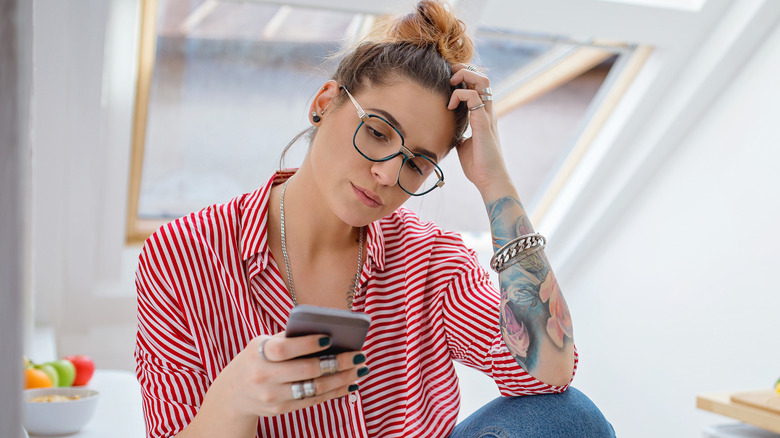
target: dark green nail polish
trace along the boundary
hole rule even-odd
[[[348,387],[348,391],[351,392],[357,391],[359,387],[357,384],[353,384]]]
[[[324,347],[330,345],[331,341],[332,340],[328,337],[323,337],[319,338],[319,346]]]
[[[358,354],[353,357],[353,364],[357,365],[362,363],[365,362],[366,358],[365,355],[361,354]]]
[[[358,377],[362,377],[368,374],[369,372],[369,368],[367,367],[362,367],[358,369],[357,374]]]

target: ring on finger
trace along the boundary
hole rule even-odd
[[[302,382],[293,382],[291,385],[291,390],[293,399],[296,400],[301,400],[301,399],[305,398],[304,389]]]
[[[259,346],[258,351],[262,359],[267,362],[272,362],[265,356],[264,351],[264,347],[265,343],[269,341],[272,338],[267,338],[262,341],[261,342]]]
[[[327,355],[319,357],[320,363],[319,363],[322,376],[323,375],[328,375],[335,374],[338,370],[337,371],[338,365],[338,361],[334,355]]]
[[[481,108],[485,107],[485,103],[483,103],[481,104],[476,106],[472,108],[469,108],[469,111],[474,111]]]
[[[478,72],[477,68],[472,65],[468,64],[470,65],[466,65],[465,69],[474,72]]]
[[[489,94],[481,94],[480,97],[483,102],[487,101],[491,101],[493,100],[493,96]]]
[[[313,380],[307,380],[303,382],[303,386],[304,396],[307,398],[314,397],[316,394],[315,386]]]
[[[491,95],[492,97],[492,88],[489,86],[483,89],[482,90],[481,94],[487,95]]]

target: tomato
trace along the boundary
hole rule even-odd
[[[95,369],[94,361],[89,356],[83,355],[71,355],[63,358],[71,362],[72,362],[76,370],[76,375],[72,385],[75,386],[82,386],[87,384],[91,379]]]

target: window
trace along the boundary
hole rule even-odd
[[[355,41],[373,25],[374,15],[351,11],[337,11],[258,2],[167,0],[144,0],[141,49],[128,216],[128,241],[143,240],[163,222],[257,188],[278,167],[281,151],[291,138],[308,126],[306,110],[317,87],[326,80],[336,65],[326,57],[339,49],[344,41]],[[634,50],[630,46],[477,28],[475,36],[478,65],[487,66],[494,94],[504,152],[521,196],[528,210],[542,209],[554,183],[578,149],[578,141],[605,102],[605,84],[613,84],[623,67],[623,58]],[[462,214],[464,202],[481,204],[478,193],[464,177],[454,152],[442,164],[448,181],[443,191],[409,201],[408,206],[445,228],[461,231],[484,229],[485,215],[477,208],[472,216]],[[286,165],[297,166],[307,150],[303,141],[288,152]]]

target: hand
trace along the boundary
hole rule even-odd
[[[319,341],[324,336],[316,335],[288,338],[282,332],[271,337],[264,335],[254,339],[221,372],[208,390],[199,414],[206,410],[209,418],[232,423],[231,427],[236,429],[240,423],[243,430],[256,429],[257,416],[275,416],[321,403],[327,400],[345,396],[350,392],[349,388],[369,371],[361,364],[366,358],[359,352],[348,352],[337,355],[337,370],[335,374],[323,376],[319,358],[296,358],[325,350],[329,345],[320,346]],[[298,400],[293,399],[292,383],[313,380],[316,395]],[[261,343],[265,359],[260,354]],[[357,374],[362,368],[361,377]]]
[[[453,68],[454,73],[450,81],[453,86],[464,82],[468,88],[454,90],[448,105],[448,109],[454,109],[463,101],[470,110],[484,103],[483,107],[470,111],[470,123],[472,135],[469,139],[465,137],[457,147],[458,156],[465,175],[478,189],[486,202],[508,194],[515,194],[501,151],[497,127],[497,119],[493,111],[492,101],[482,101],[481,95],[486,94],[484,90],[491,86],[489,80],[484,74],[466,69],[467,64],[455,64]]]

